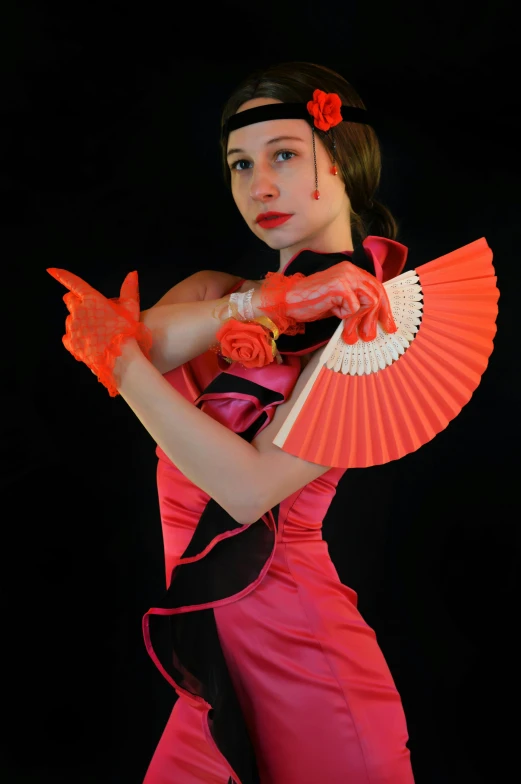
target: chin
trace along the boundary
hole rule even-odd
[[[302,242],[304,238],[294,236],[282,235],[282,231],[277,237],[275,234],[275,229],[270,231],[274,233],[264,232],[262,236],[259,237],[265,244],[273,250],[281,250],[289,248]]]
[[[267,238],[263,238],[264,243],[273,250],[280,250],[284,249],[289,246],[288,241],[280,238],[278,240],[274,237],[269,237]],[[292,244],[294,243],[289,243]]]

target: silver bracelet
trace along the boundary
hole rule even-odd
[[[253,288],[243,293],[236,292],[231,294],[229,298],[228,318],[236,317],[237,313],[242,320],[253,320],[255,317],[255,312],[251,302],[255,289]]]

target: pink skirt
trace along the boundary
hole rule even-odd
[[[375,634],[356,609],[357,593],[335,581],[339,590],[317,591],[313,583],[293,579],[302,567],[308,572],[312,561],[318,566],[323,557],[320,546],[310,547],[304,563],[283,557],[284,547],[256,591],[235,602],[213,608],[220,642],[257,757],[260,784],[413,784],[407,729],[401,700]],[[148,770],[144,784],[232,784],[231,772],[208,730],[208,709],[182,695],[175,705]]]

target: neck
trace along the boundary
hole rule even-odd
[[[292,258],[305,249],[317,252],[326,253],[332,253],[354,250],[350,224],[346,226],[344,220],[343,225],[335,230],[319,234],[315,236],[309,236],[299,242],[280,250],[279,267],[279,272],[282,272]]]

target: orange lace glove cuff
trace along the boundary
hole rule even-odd
[[[268,314],[278,326],[280,334],[294,335],[304,333],[305,329],[304,325],[291,316],[288,311],[288,304],[286,298],[287,293],[292,289],[302,280],[307,279],[303,273],[297,273],[290,276],[286,276],[282,273],[278,272],[268,272],[260,288],[261,307],[262,311]]]
[[[153,341],[150,329],[140,322],[131,320],[124,306],[118,304],[118,297],[109,300],[113,309],[120,317],[119,322],[123,324],[122,319],[126,320],[128,324],[117,328],[116,333],[109,338],[107,331],[107,339],[111,341],[105,345],[102,356],[96,358],[91,354],[92,361],[87,361],[87,356],[82,358],[81,353],[77,355],[71,350],[74,357],[88,365],[101,383],[107,388],[111,397],[118,396],[117,384],[114,372],[117,357],[121,356],[123,344],[132,337],[136,340],[142,352],[149,361]],[[112,318],[106,320],[106,326],[110,328]],[[62,342],[68,347],[65,341],[65,335]],[[71,348],[75,344],[71,339]]]

